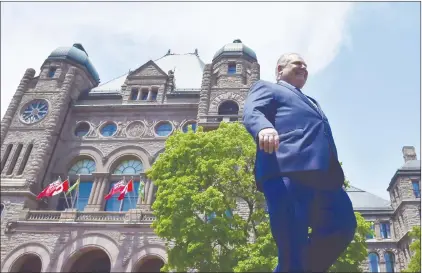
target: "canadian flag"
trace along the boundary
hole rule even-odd
[[[69,188],[69,182],[70,181],[66,180],[62,182],[61,183],[60,179],[48,185],[37,197],[37,199],[40,199],[44,197],[51,197],[55,195],[59,194],[62,192],[66,192]]]
[[[124,180],[122,180],[114,184],[109,193],[105,196],[105,200],[106,200],[110,199],[113,195],[118,193],[122,193],[126,186]]]
[[[125,196],[126,193],[128,192],[132,192],[133,190],[133,182],[131,179],[127,184],[123,190],[120,194],[118,198],[118,200],[122,200]]]

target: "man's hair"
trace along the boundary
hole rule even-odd
[[[297,53],[285,53],[281,55],[277,62],[275,70],[276,80],[279,80],[279,74],[278,67],[281,66],[283,68],[287,65],[290,60],[290,56],[291,56],[295,55],[300,57],[301,56]]]

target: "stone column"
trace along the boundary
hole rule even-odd
[[[250,84],[253,85],[256,81],[260,80],[260,65],[256,62],[254,62],[251,67],[251,77]]]
[[[34,69],[30,68],[26,70],[24,75],[7,109],[1,122],[1,143],[0,143],[2,146],[7,132],[10,126],[11,122],[17,111],[20,104],[25,91],[28,89],[28,85],[30,82],[34,77],[35,73],[36,73]]]
[[[109,187],[109,179],[108,175],[110,174],[106,173],[108,174],[104,174],[103,177],[102,181],[101,181],[99,189],[97,193],[95,204],[94,204],[97,209],[97,211],[99,211],[103,210],[104,198],[106,194]]]
[[[103,194],[107,183],[104,183],[108,174],[109,173],[93,173],[94,177],[94,181],[90,196],[85,211],[98,211],[102,210],[101,203],[101,198],[104,198],[104,194]]]
[[[375,220],[374,223],[375,239],[381,239],[380,223],[379,220]]]
[[[149,181],[149,185],[146,200],[147,198],[146,203],[147,205],[151,205],[152,204],[153,194],[154,189],[154,185],[152,181]]]

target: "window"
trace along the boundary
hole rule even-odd
[[[75,136],[79,137],[83,137],[83,136],[87,135],[90,129],[90,125],[86,122],[82,122],[78,124],[75,130]]]
[[[366,235],[366,239],[373,239],[375,234],[375,229],[374,224],[375,223],[371,222],[371,226],[370,229],[371,229],[370,233]]]
[[[386,272],[395,272],[394,270],[395,264],[394,266],[395,262],[394,254],[390,252],[385,252],[384,256],[386,267]]]
[[[13,171],[15,167],[17,161],[20,155],[21,151],[23,147],[23,144],[19,144],[16,150],[8,168],[8,170],[6,174],[8,175],[12,174]]]
[[[390,235],[390,223],[388,222],[381,222],[380,225],[380,229],[381,237],[384,239],[391,238]]]
[[[117,166],[113,174],[126,175],[139,175],[144,170],[142,162],[139,160],[125,160]]]
[[[229,63],[228,66],[228,74],[235,74],[236,72],[236,63]]]
[[[102,127],[101,132],[102,135],[108,137],[113,136],[114,134],[117,130],[117,125],[114,123],[110,123]]]
[[[57,69],[55,68],[50,68],[48,72],[48,76],[49,78],[53,78],[55,74]]]
[[[414,195],[416,198],[420,198],[421,196],[420,186],[419,181],[415,180],[412,180],[413,191]]]
[[[91,192],[93,184],[93,182],[91,181],[81,181],[78,187],[67,195],[63,194],[60,194],[57,210],[63,210],[67,208],[74,208],[78,210],[79,211],[83,211],[88,202]],[[77,180],[70,182],[70,186],[72,186],[76,181]],[[67,203],[66,201],[67,198]]]
[[[119,211],[117,212],[127,211],[130,209],[134,209],[136,206],[139,194],[139,186],[140,182],[138,181],[134,181],[133,183],[134,188],[132,192],[130,192],[126,193],[124,199],[120,201],[118,200],[119,194],[116,194],[106,201],[105,210],[106,211]],[[110,191],[114,184],[118,183],[120,181],[114,181],[116,182],[112,182],[108,190],[109,191]]]
[[[82,178],[78,187],[77,187],[67,195],[63,194],[60,194],[58,203],[57,210],[63,210],[67,208],[74,208],[79,211],[83,211],[88,202],[91,192],[93,185],[93,179],[85,178],[82,181]],[[89,175],[96,171],[96,165],[95,161],[89,158],[84,158],[86,159],[81,159],[72,165],[68,172],[69,176],[82,175]],[[79,179],[77,178],[70,180],[70,188]]]
[[[138,95],[139,91],[137,88],[132,88],[131,93],[130,99],[132,100],[136,100],[138,99]]]
[[[167,122],[159,124],[156,128],[156,134],[159,136],[168,136],[172,131],[172,125],[168,122]]]
[[[369,266],[370,272],[379,272],[379,259],[377,254],[375,253],[370,253],[368,257],[369,257]]]
[[[152,101],[156,101],[157,99],[158,94],[158,90],[155,90],[151,91],[151,99]]]
[[[48,112],[48,105],[47,101],[40,99],[36,99],[27,104],[23,109],[22,107],[21,116],[21,120],[23,123],[30,124],[37,122],[45,118]]]
[[[21,175],[23,172],[25,168],[31,152],[33,148],[33,144],[29,144],[24,155],[24,157],[20,165],[17,175]]]
[[[225,101],[219,106],[218,113],[220,115],[238,115],[239,107],[237,103],[233,101],[229,100],[230,101]]]
[[[8,144],[8,145],[2,159],[0,168],[1,168],[0,172],[2,172],[5,165],[12,149],[13,148],[13,144]]]
[[[3,216],[4,204],[0,204],[0,217],[2,217]]]
[[[197,126],[197,124],[195,123],[189,123],[185,125],[184,125],[182,130],[183,130],[184,133],[187,133],[190,127],[193,131],[194,132],[196,132]]]
[[[148,98],[148,90],[147,88],[143,88],[141,94],[141,100],[147,100]]]
[[[73,175],[82,174],[92,174],[96,169],[96,165],[94,160],[90,159],[84,159],[78,161],[70,168],[69,173],[69,174]]]

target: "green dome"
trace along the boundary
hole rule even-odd
[[[231,43],[227,44],[217,51],[213,58],[213,61],[220,56],[239,56],[246,55],[253,59],[253,60],[257,61],[257,57],[255,52],[250,48],[243,44],[241,40],[240,39],[236,39]]]
[[[54,50],[49,56],[46,60],[59,60],[68,59],[73,61],[85,67],[96,82],[98,83],[100,82],[99,75],[89,58],[88,55],[82,45],[77,43],[70,47],[60,47]]]

